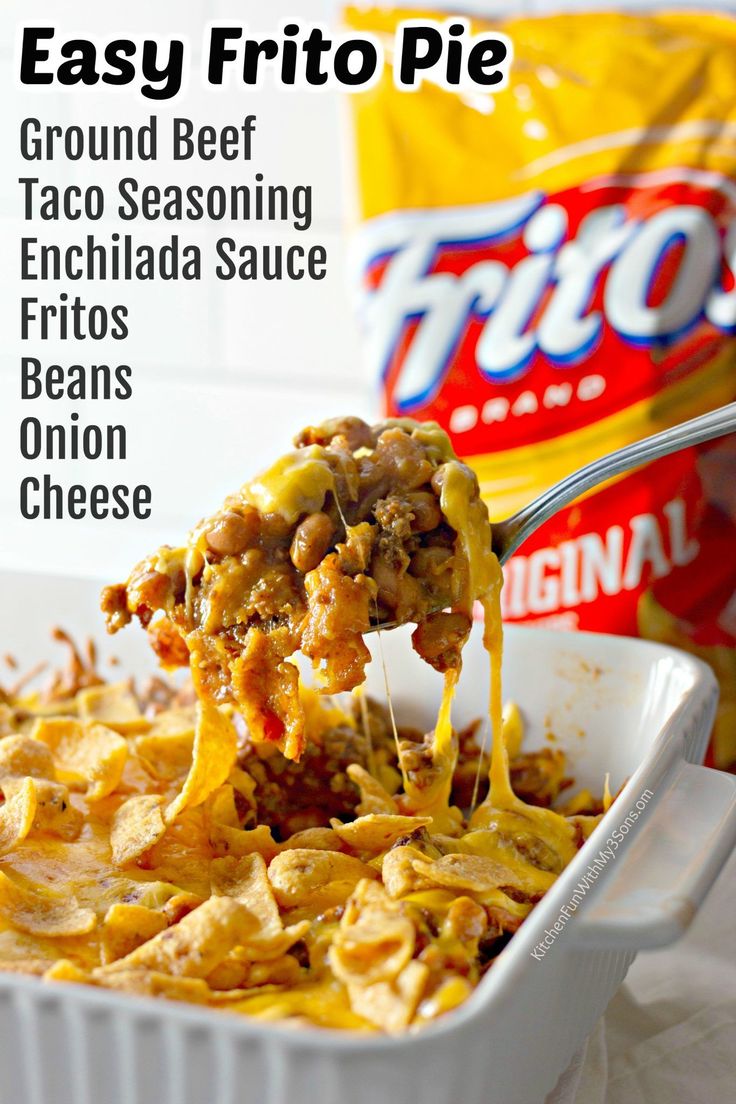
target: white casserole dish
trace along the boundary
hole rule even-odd
[[[541,746],[550,730],[568,752],[577,782],[599,791],[608,771],[613,792],[628,777],[627,786],[596,831],[498,959],[471,999],[460,1010],[414,1036],[403,1038],[366,1037],[264,1024],[234,1015],[0,973],[0,1104],[377,1104],[449,1104],[536,1104],[544,1099],[605,1008],[639,949],[665,945],[678,937],[688,925],[736,840],[736,779],[696,765],[702,758],[717,697],[715,680],[707,667],[678,651],[639,641],[596,635],[513,629],[507,632],[503,691],[521,704],[527,725],[527,747]],[[94,633],[104,654],[120,656],[123,671],[151,671],[144,635],[133,629],[109,641],[101,633],[96,584],[79,580],[0,574],[1,648],[28,665],[55,654],[47,639],[50,619],[81,637]],[[406,634],[399,630],[381,637],[396,711],[401,720],[431,725],[440,697],[440,677],[413,655]],[[552,928],[590,863],[647,789],[653,793],[609,860],[543,956],[533,958],[531,952]],[[469,644],[454,716],[459,725],[486,712],[488,664],[476,634]],[[372,664],[368,690],[384,697],[382,665]]]

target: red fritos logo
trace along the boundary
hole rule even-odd
[[[465,455],[501,449],[548,438],[561,408],[565,408],[565,429],[571,430],[651,396],[712,358],[736,330],[736,188],[717,174],[682,168],[634,177],[606,176],[552,195],[536,193],[471,208],[401,211],[374,219],[364,226],[358,243],[359,311],[365,326],[372,373],[384,381],[387,411],[392,414],[435,419],[452,433]]]

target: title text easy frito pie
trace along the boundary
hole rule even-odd
[[[574,468],[625,444],[736,398],[736,20],[724,14],[667,11],[645,14],[591,13],[512,19],[492,25],[510,36],[514,51],[509,86],[501,91],[450,91],[425,80],[416,93],[396,89],[390,61],[378,86],[353,98],[361,223],[355,245],[360,309],[371,373],[381,382],[386,413],[439,421],[477,472],[493,518],[506,517]],[[506,620],[641,635],[682,646],[710,661],[720,678],[722,699],[711,754],[717,766],[734,766],[736,756],[736,441],[727,439],[653,463],[592,493],[546,524],[507,565],[503,601]],[[458,19],[439,12],[348,9],[350,26],[391,38],[401,18]],[[491,24],[473,19],[471,30],[489,30]]]

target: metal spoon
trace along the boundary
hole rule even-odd
[[[492,524],[492,547],[502,565],[535,530],[560,510],[585,492],[605,482],[612,477],[683,449],[736,431],[736,402],[735,402],[628,445],[590,463],[554,485],[513,516]]]

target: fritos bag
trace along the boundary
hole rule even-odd
[[[353,98],[361,224],[356,240],[360,309],[371,373],[381,382],[386,413],[438,420],[478,474],[493,519],[509,515],[568,472],[612,449],[736,399],[736,20],[726,14],[664,11],[646,14],[600,12],[495,20],[515,45],[509,88],[497,93],[454,92],[426,83],[414,93],[395,89],[389,63],[378,86]],[[503,600],[505,620],[644,636],[685,648],[712,663],[721,684],[721,702],[710,759],[723,768],[736,765],[736,441],[733,437],[653,463],[586,496],[546,524],[507,565]],[[400,18],[451,18],[439,12],[348,9],[351,27],[392,36]],[[473,18],[471,30],[492,26]]]

